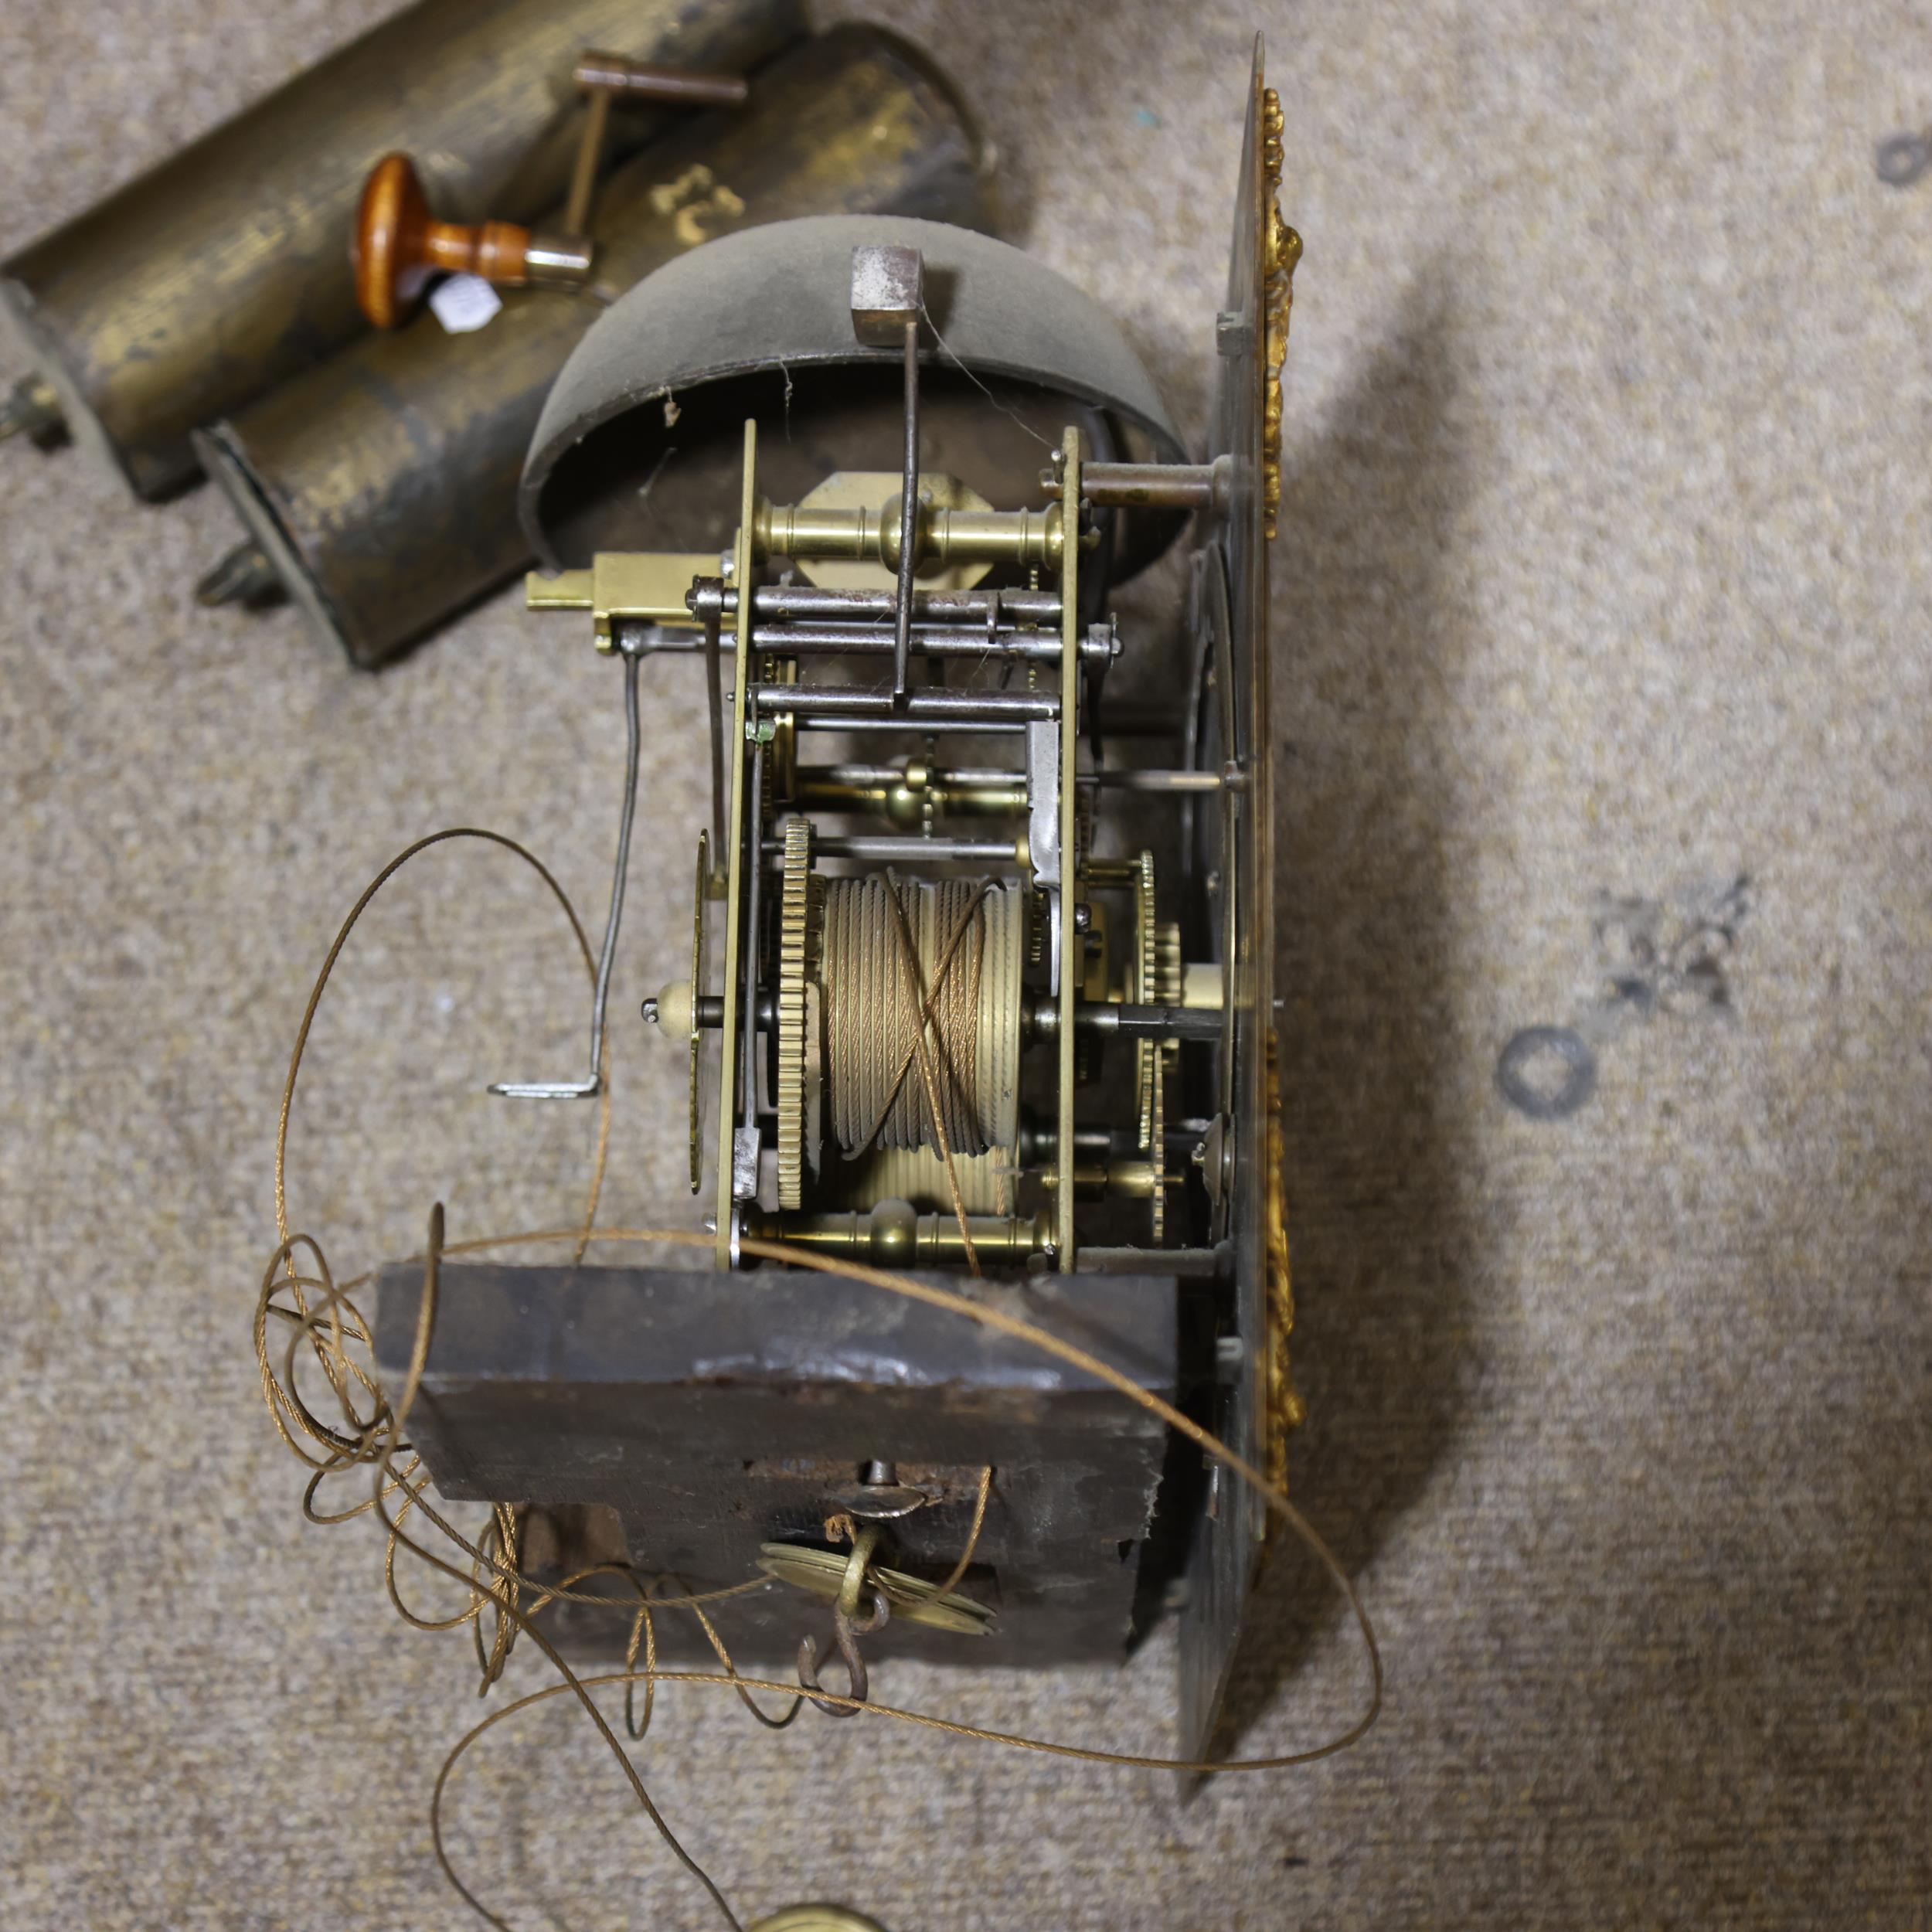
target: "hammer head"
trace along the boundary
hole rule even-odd
[[[872,346],[897,348],[903,344],[906,325],[917,322],[923,307],[923,258],[918,249],[902,246],[861,245],[852,250],[850,302],[855,333],[859,342]]]

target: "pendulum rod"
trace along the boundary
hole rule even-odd
[[[745,943],[742,904],[748,849],[757,829],[746,825],[746,723],[750,682],[750,646],[753,600],[748,593],[752,576],[753,527],[756,504],[757,425],[749,419],[745,424],[741,515],[734,546],[733,587],[738,590],[732,719],[728,737],[730,805],[723,987],[723,1046],[717,1149],[716,1267],[725,1270],[732,1266],[735,1155],[740,1121],[736,1057],[741,986],[741,947]]]
[[[904,444],[902,506],[900,515],[894,654],[894,697],[903,702],[907,689],[911,625],[919,541],[920,413],[917,316],[914,314],[904,325]]]
[[[1079,873],[1077,845],[1080,645],[1077,506],[1080,501],[1081,440],[1077,428],[1068,427],[1063,442],[1063,500],[1072,522],[1060,550],[1062,644],[1060,764],[1060,946],[1058,1106],[1056,1172],[1063,1179],[1056,1196],[1057,1267],[1069,1273],[1075,1267],[1074,1187],[1063,1182],[1075,1172],[1075,1005],[1080,979],[1083,937],[1077,929],[1073,913]]]

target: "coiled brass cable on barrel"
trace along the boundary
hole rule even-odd
[[[906,1069],[920,1032],[921,1002],[930,1005],[927,1036],[934,1063],[936,1095],[945,1145],[961,1155],[975,1155],[1012,1143],[1017,1131],[1021,978],[1025,942],[1023,898],[1016,891],[968,879],[904,883],[871,876],[824,880],[821,969],[825,1009],[827,1128],[844,1155],[937,1148],[930,1097]],[[893,894],[897,893],[917,961],[917,981],[907,974]]]
[[[881,877],[825,881],[825,951],[832,1131],[849,1155],[870,1145],[895,1150],[933,1144],[919,1083],[897,1077],[899,1063],[920,1025],[917,996],[903,968],[889,884]],[[931,1033],[946,1139],[960,1153],[978,1154],[984,1147],[972,1098],[977,1059],[977,1007],[985,941],[983,920],[974,910],[961,960],[933,992]],[[933,934],[935,911],[949,930],[972,909],[978,889],[968,881],[907,886],[905,905],[917,951],[920,981],[931,988],[940,937]]]
[[[931,1192],[940,1168],[957,1212],[1007,1212],[1019,1127],[1019,1070],[1029,913],[1024,893],[988,879],[907,880],[886,873],[828,879],[814,872],[811,826],[797,818],[786,822],[778,938],[777,1087],[779,1206],[790,1212],[807,1206],[811,1181],[818,1182],[818,1204],[866,1207],[882,1198],[921,1198]],[[842,1160],[827,1170],[821,1148],[829,1138]]]

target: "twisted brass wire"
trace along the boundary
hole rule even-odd
[[[825,880],[823,968],[828,1047],[827,1080],[832,1131],[849,1158],[876,1145],[889,1150],[938,1145],[928,1109],[905,1084],[919,1038],[926,1038],[940,1075],[940,1121],[948,1144],[969,1155],[985,1151],[975,1083],[981,966],[985,945],[984,906],[988,883],[961,880],[902,883],[889,876]],[[963,959],[951,968],[950,936],[963,928]]]
[[[906,1073],[917,1061],[927,1102],[925,1124],[940,1155],[969,1271],[977,1278],[981,1272],[947,1124],[949,1114],[976,1155],[985,1147],[971,1083],[978,1056],[981,969],[985,942],[984,909],[992,882],[943,882],[940,886],[913,886],[922,910],[939,917],[956,907],[953,930],[937,954],[933,985],[925,985],[920,954],[899,881],[889,873],[882,879],[827,882],[825,951],[832,1052],[835,1132],[844,1141],[838,1097],[851,1090],[879,1099],[869,1076],[882,1073],[895,1030],[910,1035],[869,1128],[845,1157],[856,1159],[881,1138],[899,1107]],[[890,1148],[917,1147],[922,1141],[916,1104],[907,1124],[902,1121]],[[970,931],[976,936],[970,973],[963,978],[954,969],[961,943]],[[942,1100],[936,1060],[947,1073],[949,1105]],[[845,1112],[855,1120],[866,1101],[855,1097]],[[945,1017],[929,1044],[928,1029],[942,1012]],[[873,918],[884,905],[892,910],[890,923]]]
[[[378,889],[411,856],[446,839],[473,835],[506,847],[539,872],[566,912],[588,967],[590,951],[580,923],[554,878],[525,849],[502,835],[461,828],[417,842],[378,874],[336,934],[305,1007],[281,1096],[274,1165],[278,1243],[265,1271],[253,1328],[264,1400],[278,1435],[311,1471],[304,1512],[325,1523],[372,1513],[386,1535],[386,1571],[397,1607],[418,1627],[436,1627],[405,1611],[393,1586],[394,1555],[400,1549],[466,1590],[469,1607],[443,1626],[471,1623],[487,1691],[519,1635],[527,1634],[557,1672],[560,1681],[503,1706],[470,1729],[447,1754],[434,1784],[430,1821],[437,1860],[451,1886],[485,1922],[509,1931],[456,1873],[443,1840],[440,1811],[449,1777],[463,1755],[496,1723],[557,1695],[573,1695],[617,1760],[641,1808],[668,1849],[704,1889],[733,1932],[743,1931],[721,1889],[675,1838],[590,1692],[621,1682],[627,1689],[625,1729],[634,1739],[648,1726],[657,1685],[674,1682],[729,1688],[749,1704],[754,1690],[795,1699],[796,1686],[740,1675],[699,1606],[767,1585],[763,1577],[716,1591],[663,1597],[661,1580],[630,1575],[631,1598],[585,1594],[575,1587],[599,1571],[579,1573],[556,1586],[532,1586],[516,1569],[519,1528],[514,1512],[498,1506],[482,1537],[471,1541],[424,1498],[427,1478],[409,1453],[404,1426],[420,1386],[434,1335],[442,1259],[447,1255],[567,1240],[579,1260],[593,1243],[638,1242],[711,1250],[713,1236],[682,1230],[598,1229],[594,1223],[610,1127],[607,1078],[587,1214],[578,1226],[446,1243],[440,1205],[432,1212],[416,1334],[400,1395],[392,1405],[376,1375],[349,1352],[369,1345],[370,1328],[349,1297],[369,1276],[337,1284],[318,1241],[289,1230],[286,1189],[286,1141],[298,1075],[316,1009],[349,931]],[[987,1743],[1100,1764],[1200,1774],[1281,1770],[1329,1756],[1355,1743],[1376,1720],[1383,1693],[1383,1668],[1372,1626],[1355,1587],[1325,1543],[1275,1482],[1212,1434],[1092,1353],[998,1308],[885,1270],[776,1243],[745,1239],[743,1250],[754,1257],[854,1281],[992,1328],[1102,1381],[1158,1419],[1253,1489],[1323,1566],[1347,1600],[1362,1637],[1371,1682],[1366,1709],[1348,1729],[1309,1750],[1262,1758],[1185,1760],[1077,1747],[821,1692],[821,1702]],[[624,1671],[580,1678],[536,1624],[537,1613],[556,1600],[630,1606],[637,1616]],[[704,1625],[722,1666],[716,1672],[665,1669],[658,1665],[650,1607],[689,1607]],[[312,1507],[324,1480],[358,1466],[371,1471],[371,1496],[355,1509],[325,1515]],[[340,1409],[340,1426],[318,1417],[296,1387],[297,1363],[315,1361]],[[968,1545],[947,1587],[964,1575],[982,1525],[993,1472],[984,1475]],[[467,1567],[419,1541],[405,1526],[411,1516],[435,1528]],[[291,1331],[280,1376],[267,1342],[272,1321]],[[645,1718],[634,1723],[630,1694],[638,1682],[646,1685]],[[479,1621],[488,1608],[496,1624],[486,1648]],[[634,1668],[639,1631],[647,1645],[644,1668]],[[923,1049],[923,1023],[906,1064]]]

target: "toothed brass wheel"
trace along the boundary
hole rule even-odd
[[[816,1050],[817,989],[811,981],[811,825],[807,819],[793,817],[785,822],[778,988],[777,1094],[779,1203],[784,1209],[802,1207],[806,1167],[817,1168],[817,1135],[811,1130],[818,1117],[820,1056]]]

